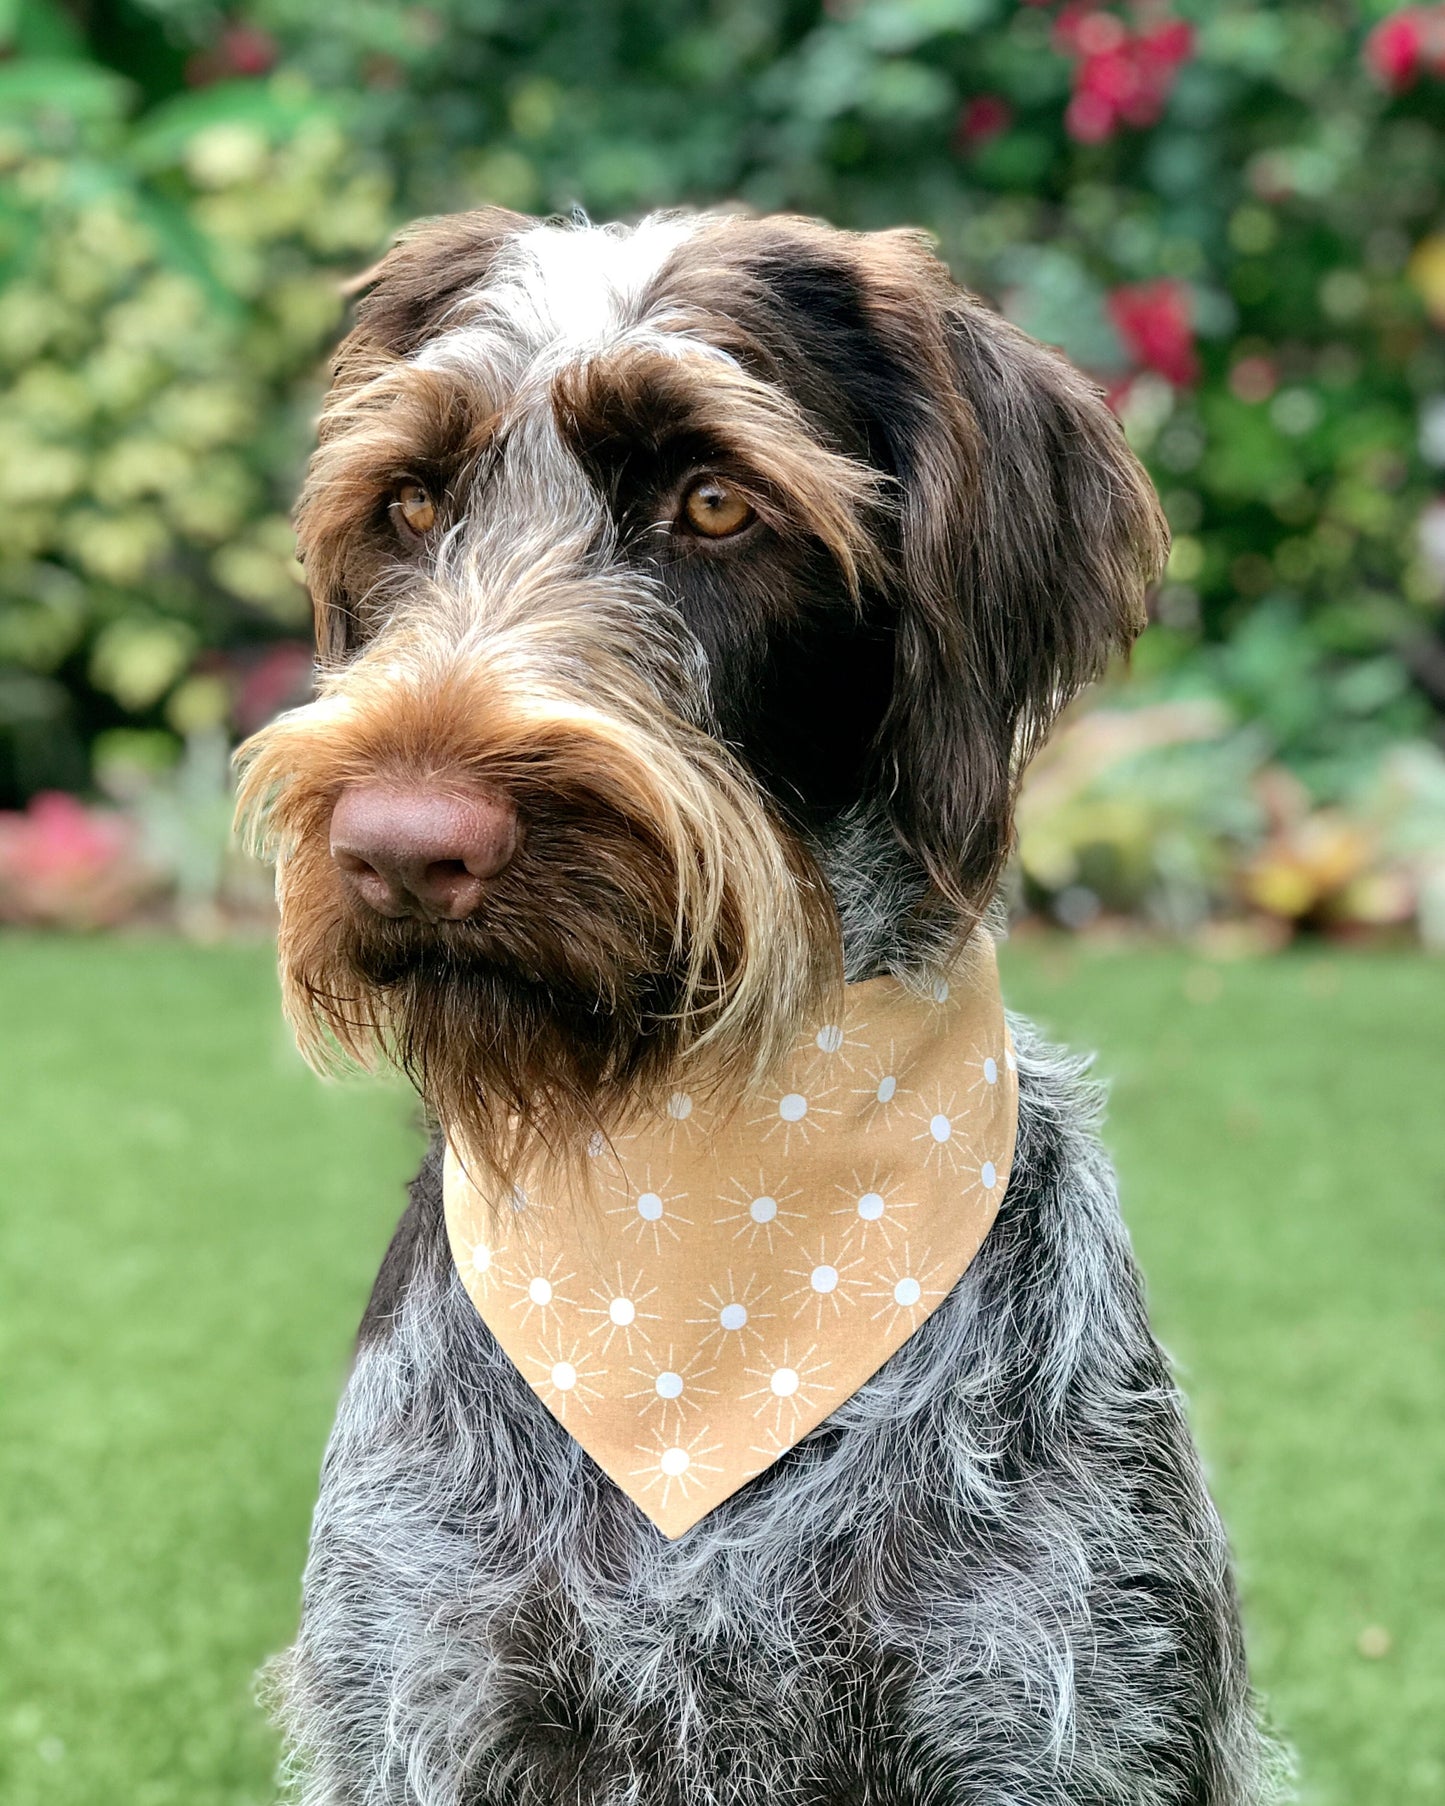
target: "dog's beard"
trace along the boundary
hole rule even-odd
[[[351,667],[311,706],[272,724],[244,748],[240,811],[255,845],[277,857],[285,1004],[303,1052],[319,1068],[389,1059],[406,1071],[468,1165],[506,1184],[523,1184],[535,1159],[577,1156],[596,1132],[608,1135],[676,1090],[741,1098],[768,1074],[839,973],[838,926],[825,885],[801,845],[778,821],[748,776],[714,740],[668,713],[655,692],[616,673],[600,687],[607,707],[513,691],[486,661],[450,659],[442,670],[394,656]],[[516,803],[523,826],[519,846],[473,920],[437,923],[372,916],[349,901],[329,854],[329,816],[344,785],[365,780],[499,788]]]

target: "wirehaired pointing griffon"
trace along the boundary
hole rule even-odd
[[[848,234],[805,219],[664,215],[624,229],[481,211],[418,225],[370,273],[336,366],[298,516],[322,667],[318,695],[244,748],[241,813],[278,866],[285,1007],[316,1063],[395,1061],[414,1079],[437,1133],[376,1284],[323,1470],[296,1646],[274,1669],[295,1799],[316,1806],[1241,1806],[1275,1797],[1277,1766],[1252,1710],[1226,1545],[1164,1360],[1151,1334],[1081,1071],[1000,1010],[989,923],[1021,772],[1062,706],[1140,631],[1167,537],[1152,489],[1091,382],[959,288],[917,233]]]

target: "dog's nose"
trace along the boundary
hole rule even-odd
[[[392,918],[408,916],[457,921],[473,915],[483,902],[487,882],[503,870],[516,849],[518,828],[515,807],[500,796],[479,792],[463,794],[365,784],[345,788],[333,809],[330,828],[330,853],[351,896],[369,910]]]

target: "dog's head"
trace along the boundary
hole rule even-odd
[[[530,1145],[566,1146],[659,1090],[747,1082],[765,1072],[839,968],[843,946],[900,917],[925,939],[973,925],[1007,857],[1017,776],[1061,706],[1139,631],[1167,540],[1153,492],[1093,384],[959,289],[917,233],[851,235],[796,218],[657,217],[631,230],[543,223],[487,209],[414,228],[371,274],[336,369],[298,519],[323,668],[318,700],[268,727],[243,750],[242,811],[278,862],[287,1004],[308,1052],[391,1053],[472,1155],[513,1173]]]

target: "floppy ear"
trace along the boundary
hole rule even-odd
[[[350,292],[358,296],[353,329],[338,354],[339,367],[351,346],[408,357],[441,328],[449,311],[466,293],[479,287],[486,279],[501,244],[537,222],[500,206],[490,206],[417,221],[403,229],[380,261],[350,283]]]
[[[903,494],[895,688],[881,743],[884,790],[896,830],[943,894],[974,912],[988,902],[1010,850],[1013,806],[1019,776],[1065,703],[1101,672],[1113,650],[1127,649],[1145,624],[1145,593],[1161,574],[1168,548],[1167,528],[1153,488],[1097,388],[1059,354],[1028,338],[954,283],[920,234],[885,233],[863,239],[864,291],[873,326],[912,373],[909,402],[884,427]]]

